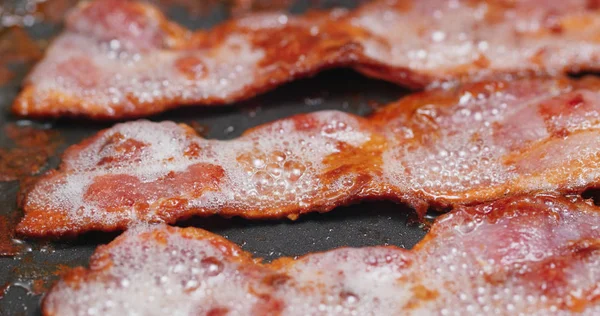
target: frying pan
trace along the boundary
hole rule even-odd
[[[425,234],[425,228],[415,220],[415,212],[408,207],[388,202],[366,202],[338,208],[329,213],[303,215],[297,221],[281,220],[249,221],[239,218],[225,219],[217,217],[195,218],[176,224],[182,226],[197,226],[222,235],[259,257],[270,260],[283,256],[293,256],[345,246],[394,245],[411,249]],[[409,92],[392,84],[366,78],[348,69],[328,70],[312,78],[299,80],[247,101],[224,107],[178,109],[148,119],[155,121],[169,120],[202,126],[206,138],[229,139],[237,137],[246,129],[295,114],[327,109],[334,109],[366,116],[378,106],[397,99]],[[24,240],[23,253],[12,257],[0,257],[0,288],[5,291],[0,300],[0,315],[39,315],[41,298],[48,287],[57,277],[57,272],[71,266],[86,265],[91,254],[98,245],[110,242],[118,233],[89,233],[70,240],[51,241]],[[9,83],[0,86],[0,131],[8,124],[30,125],[40,128],[50,128],[58,132],[62,140],[56,155],[51,157],[44,169],[54,168],[58,165],[60,153],[67,147],[113,124],[78,120],[28,121],[10,115],[10,106],[29,68],[15,64],[12,70],[16,75]],[[169,17],[191,29],[206,28],[227,18],[229,12],[224,4],[218,2],[199,17],[190,15],[185,8],[172,5],[165,9]],[[9,217],[19,213],[16,203],[19,181],[0,182],[0,215]],[[339,1],[297,1],[289,7],[292,13],[300,13],[311,8],[325,8],[333,6],[354,7],[358,1]],[[61,26],[43,21],[25,29],[33,39],[50,39],[60,31]],[[10,140],[0,134],[0,147],[11,147]]]

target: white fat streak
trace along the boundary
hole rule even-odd
[[[412,148],[405,145],[407,141],[392,131],[388,131],[388,138],[397,140],[390,150],[383,154],[383,172],[384,181],[404,190],[419,190],[433,195],[446,194],[450,197],[473,189],[491,187],[508,183],[521,175],[513,167],[505,164],[504,156],[512,151],[507,146],[511,140],[496,139],[494,124],[506,124],[524,112],[530,119],[521,126],[515,126],[523,130],[514,132],[521,137],[532,130],[536,132],[533,141],[543,140],[548,137],[543,121],[536,121],[538,104],[563,92],[554,87],[555,83],[551,81],[543,83],[538,81],[532,85],[525,81],[518,85],[511,85],[505,90],[500,90],[487,97],[476,96],[467,91],[462,97],[459,104],[447,108],[432,106],[428,112],[427,106],[420,109],[426,110],[427,120],[432,119],[437,127],[431,134],[437,138],[431,143]],[[564,156],[567,160],[575,160],[585,153],[572,153]],[[403,124],[403,121],[389,122],[390,126]],[[557,159],[554,154],[547,159]],[[566,145],[571,140],[562,140]]]
[[[227,37],[222,45],[212,50],[172,51],[154,50],[144,53],[129,52],[111,49],[109,44],[75,33],[65,33],[58,38],[49,50],[45,59],[35,70],[30,77],[31,82],[36,85],[35,99],[37,103],[45,104],[49,91],[66,91],[70,95],[84,99],[93,99],[93,104],[101,107],[108,112],[117,104],[133,107],[126,97],[131,96],[150,105],[155,100],[179,98],[186,101],[208,98],[227,98],[254,82],[258,63],[264,56],[263,50],[252,46],[243,36],[234,34]],[[57,66],[73,57],[84,57],[101,69],[98,75],[94,78],[98,83],[91,88],[82,88],[72,82],[72,78],[63,77]],[[178,71],[174,63],[179,57],[192,56],[198,58],[206,68],[207,76],[190,79]]]
[[[342,113],[325,111],[311,115],[322,128],[312,132],[299,132],[295,130],[294,122],[290,120],[278,122],[236,140],[226,141],[205,140],[199,137],[189,136],[187,130],[171,122],[154,123],[146,121],[131,122],[117,125],[106,132],[97,140],[65,162],[65,180],[54,182],[49,190],[39,188],[30,193],[29,202],[66,211],[73,222],[112,222],[123,216],[136,220],[133,208],[128,214],[112,215],[102,211],[95,204],[84,199],[85,194],[95,178],[109,174],[122,174],[138,178],[142,183],[155,181],[171,172],[184,172],[193,165],[201,163],[216,165],[224,169],[225,175],[219,184],[219,191],[210,191],[199,197],[194,197],[186,193],[175,197],[188,199],[188,207],[217,211],[224,206],[231,207],[253,205],[255,209],[270,208],[274,201],[283,206],[302,205],[323,189],[323,185],[318,178],[325,168],[322,163],[322,158],[339,151],[337,144],[341,141],[357,147],[369,140],[369,135],[358,131],[358,121]],[[105,146],[107,140],[118,132],[125,139],[131,139],[146,144],[142,149],[139,161],[130,161],[97,165],[101,160],[115,154],[111,146]],[[194,142],[201,149],[198,157],[186,157],[183,153]],[[249,166],[238,161],[238,157],[245,153],[257,159]],[[327,191],[340,191],[341,180],[327,186]],[[152,209],[140,219],[149,218],[155,211],[153,203],[161,201],[148,199]],[[284,154],[279,161],[271,157],[276,151]]]
[[[579,12],[586,13],[586,5],[584,1],[541,1],[544,3],[518,3],[516,9],[504,12],[504,21],[491,23],[486,20],[486,14],[493,9],[497,15],[502,9],[492,7],[484,2],[477,5],[458,3],[445,5],[437,1],[415,1],[412,8],[404,12],[400,10],[391,10],[383,5],[374,6],[362,11],[352,19],[352,23],[377,35],[377,41],[370,38],[361,39],[366,55],[383,63],[438,75],[446,70],[452,72],[458,67],[471,64],[484,56],[490,64],[490,68],[511,72],[523,69],[535,70],[540,66],[533,63],[531,59],[543,50],[549,52],[543,55],[541,69],[553,73],[562,72],[565,67],[587,64],[598,56],[599,44],[595,43],[595,37],[600,27],[600,20],[596,19],[576,33],[572,31],[563,36],[541,35],[549,15],[556,15],[557,21],[564,16],[576,17]],[[486,69],[473,69],[470,71],[484,73]],[[381,45],[381,37],[390,45]]]
[[[127,231],[126,239],[117,247],[110,250],[111,259],[116,263],[107,274],[113,280],[106,283],[92,282],[79,289],[64,287],[62,295],[70,296],[78,308],[70,311],[60,311],[61,315],[192,315],[205,314],[214,308],[227,307],[233,315],[242,315],[241,311],[248,311],[258,301],[257,297],[248,294],[249,288],[237,270],[238,264],[222,260],[224,255],[207,240],[193,240],[177,234],[166,234],[168,244],[164,246],[139,238],[138,234],[145,229]],[[103,301],[96,301],[100,297],[105,297]],[[60,310],[61,306],[50,306]]]

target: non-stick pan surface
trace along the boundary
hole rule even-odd
[[[346,246],[393,245],[410,248],[426,234],[423,226],[414,221],[414,211],[405,206],[387,202],[365,202],[360,204],[338,208],[329,213],[303,215],[297,221],[283,220],[251,221],[238,218],[226,219],[216,217],[191,219],[177,225],[200,227],[222,235],[240,245],[257,256],[270,260],[283,256],[294,256]],[[297,81],[245,102],[210,109],[197,107],[175,110],[149,119],[156,121],[168,120],[196,124],[204,129],[203,135],[208,138],[229,139],[237,137],[246,129],[295,114],[327,109],[334,109],[364,115],[370,114],[374,108],[405,95],[407,91],[388,83],[366,78],[350,70],[329,70],[314,77]],[[21,255],[0,257],[0,315],[39,315],[41,297],[53,280],[68,267],[87,264],[90,255],[98,245],[110,242],[118,234],[90,233],[71,240],[53,242],[26,240]],[[9,124],[32,125],[57,131],[62,139],[57,155],[51,158],[45,169],[57,167],[61,153],[65,148],[113,124],[78,120],[36,121],[19,120],[10,114],[9,108],[29,67],[15,65],[10,70],[17,75],[8,83],[0,86],[0,131]],[[182,7],[170,6],[166,11],[170,18],[192,29],[209,27],[227,18],[230,12],[224,4],[217,3],[201,15],[194,14]],[[19,213],[16,203],[19,181],[0,182],[0,216],[10,218]],[[50,39],[60,31],[60,25],[41,21],[25,29],[33,39]],[[292,13],[300,13],[311,7],[351,6],[357,3],[350,1],[298,1],[290,6]],[[0,147],[9,147],[13,145],[3,134],[0,138]]]

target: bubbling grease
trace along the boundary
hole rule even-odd
[[[164,226],[143,226],[132,229],[108,245],[100,247],[93,256],[89,270],[78,269],[63,278],[46,296],[43,305],[44,315],[156,315],[168,313],[174,315],[222,314],[235,315],[381,315],[404,314],[476,315],[480,314],[593,315],[600,312],[597,296],[600,271],[599,237],[600,209],[583,200],[542,195],[506,199],[475,207],[461,208],[438,219],[425,239],[412,250],[388,247],[342,248],[321,253],[309,254],[297,259],[283,258],[269,264],[262,264],[232,243],[220,237],[196,228],[183,229]]]
[[[367,119],[341,112],[327,111],[299,115],[254,128],[239,138],[228,141],[206,140],[196,135],[190,127],[169,122],[156,123],[141,121],[119,124],[68,150],[58,171],[48,174],[35,185],[24,201],[25,216],[18,229],[22,233],[32,235],[59,235],[95,229],[110,230],[126,227],[136,222],[171,222],[193,215],[237,215],[253,218],[295,217],[308,211],[327,211],[338,205],[369,198],[389,198],[409,203],[422,215],[429,205],[439,208],[493,200],[504,196],[541,191],[555,192],[579,192],[597,184],[600,178],[598,157],[600,116],[597,78],[586,78],[581,80],[558,79],[482,82],[448,90],[434,90],[407,97],[382,109]]]

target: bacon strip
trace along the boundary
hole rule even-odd
[[[388,106],[368,119],[334,110],[294,116],[249,130],[240,138],[230,141],[207,140],[197,136],[190,127],[169,122],[157,123],[142,121],[119,124],[67,150],[60,167],[41,178],[24,199],[25,216],[17,229],[20,233],[32,236],[75,234],[90,230],[111,230],[124,228],[135,222],[172,222],[194,215],[242,216],[249,218],[296,218],[299,214],[312,211],[328,211],[336,206],[364,199],[390,199],[408,203],[423,215],[429,205],[440,208],[462,204],[478,203],[516,194],[543,191],[577,193],[600,184],[600,79],[590,77],[582,80],[559,79],[477,83],[450,90],[438,90],[412,95]]]
[[[72,271],[53,287],[43,302],[43,315],[121,315],[130,314],[153,315],[402,315],[490,314],[501,315],[598,315],[600,309],[600,209],[579,199],[571,201],[564,198],[540,195],[535,197],[517,197],[479,206],[461,208],[438,219],[425,239],[412,250],[389,247],[344,248],[303,256],[298,259],[284,258],[265,265],[226,239],[196,228],[175,228],[162,225],[128,231],[108,245],[99,247],[91,258],[90,269],[78,268]]]
[[[149,115],[182,105],[208,105],[228,103],[250,97],[285,82],[315,73],[324,68],[343,66],[354,67],[365,74],[415,88],[450,80],[474,80],[547,73],[554,75],[562,73],[599,70],[600,15],[594,1],[585,0],[455,1],[435,0],[413,1],[376,1],[353,11],[339,10],[296,16],[281,14],[258,14],[226,22],[208,31],[193,33],[168,20],[153,6],[141,3],[115,0],[98,0],[80,6],[68,16],[65,32],[53,42],[44,59],[30,75],[13,108],[16,114],[33,117],[64,116],[82,116],[99,119],[113,119]]]

